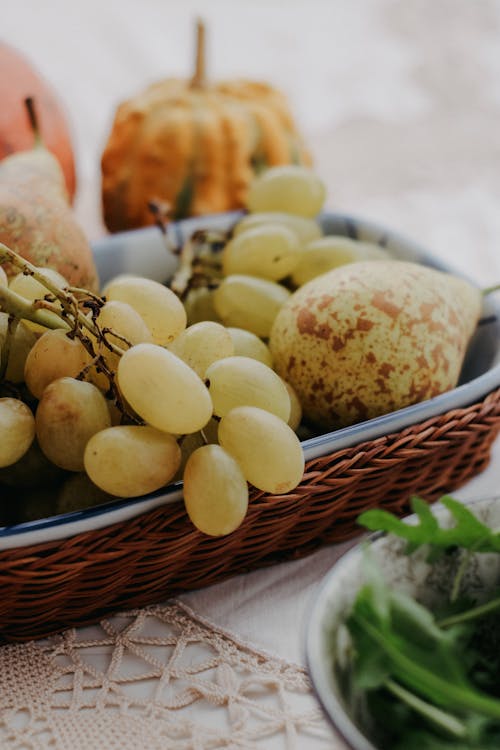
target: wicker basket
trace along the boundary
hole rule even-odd
[[[362,510],[379,505],[400,515],[407,512],[410,497],[416,493],[432,502],[445,492],[453,491],[487,466],[492,443],[500,430],[500,388],[477,403],[451,411],[389,435],[308,461],[303,481],[293,494],[277,497],[254,491],[245,523],[230,536],[219,538],[206,537],[193,528],[180,502],[158,507],[135,518],[57,541],[0,551],[0,637],[5,641],[20,641],[53,633],[64,628],[94,622],[111,612],[158,602],[171,595],[213,584],[236,574],[311,553],[320,546],[343,541],[357,534],[356,518]]]

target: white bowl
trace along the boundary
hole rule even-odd
[[[494,294],[484,300],[482,321],[469,347],[458,387],[431,399],[379,417],[306,440],[302,444],[306,461],[403,429],[449,411],[475,403],[500,386],[500,306]],[[83,510],[0,528],[0,550],[65,538],[81,532],[104,527],[116,522],[129,519],[163,504],[182,501],[182,483],[177,483],[148,496],[116,501]],[[92,244],[100,279],[103,284],[120,273],[136,273],[161,282],[167,282],[177,267],[177,257],[168,250],[163,236],[158,228],[151,227],[107,236]],[[370,221],[344,214],[324,213],[320,219],[325,234],[338,234],[377,243],[386,248],[392,257],[421,263],[444,270],[452,270],[412,241]],[[174,246],[180,246],[197,229],[207,228],[227,230],[241,217],[241,213],[234,212],[190,219],[169,224],[167,231],[168,242]]]
[[[444,556],[432,564],[427,561],[427,549],[421,548],[411,555],[405,554],[406,542],[398,537],[378,533],[365,538],[340,557],[326,576],[314,601],[306,628],[306,660],[313,687],[325,713],[335,730],[351,750],[385,750],[372,743],[352,716],[342,693],[337,667],[345,663],[347,646],[343,624],[363,583],[362,561],[364,545],[370,543],[371,558],[380,569],[389,585],[406,593],[432,609],[444,602],[458,565],[458,555]],[[479,599],[498,586],[500,571],[500,554],[479,554],[471,558],[469,571],[464,579],[464,593]],[[472,501],[468,504],[475,515],[492,528],[500,528],[500,497]],[[438,503],[432,506],[441,526],[449,524],[450,516],[448,510]],[[409,524],[415,522],[415,516],[406,519]]]

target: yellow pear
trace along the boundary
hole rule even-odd
[[[72,285],[98,292],[98,277],[90,245],[74,216],[67,193],[64,175],[58,160],[41,142],[32,101],[28,99],[26,103],[34,133],[34,147],[30,150],[13,153],[0,162],[0,241],[37,266],[54,268]],[[4,267],[10,277],[20,271],[8,265]]]
[[[307,419],[328,430],[360,422],[433,397],[456,386],[467,347],[479,319],[482,303],[481,291],[463,279],[416,263],[394,260],[360,262],[343,266],[315,278],[293,293],[280,310],[273,324],[269,343],[276,371],[296,390]]]

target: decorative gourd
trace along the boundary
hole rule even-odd
[[[24,102],[27,97],[33,98],[36,102],[41,135],[46,146],[58,159],[63,171],[69,198],[73,199],[76,188],[76,181],[74,155],[70,131],[65,112],[54,91],[33,66],[18,50],[0,41],[0,160],[13,153],[30,149],[33,143],[33,132],[27,116]]]
[[[154,217],[147,204],[151,201],[169,204],[173,218],[231,210],[244,206],[248,187],[254,175],[267,166],[292,163],[310,165],[311,159],[295,126],[285,96],[268,84],[241,80],[208,84],[205,75],[204,48],[204,25],[198,21],[196,67],[192,80],[167,79],[151,85],[143,92],[118,107],[108,140],[102,155],[102,192],[104,221],[110,232],[119,231],[154,223]]]

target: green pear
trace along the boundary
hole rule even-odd
[[[0,241],[37,266],[54,268],[73,286],[98,291],[98,277],[90,245],[74,216],[68,197],[64,175],[58,160],[43,144],[38,133],[38,127],[32,101],[28,99],[26,104],[34,132],[34,146],[31,150],[15,152],[0,162]],[[6,264],[5,269],[10,277],[19,271]]]
[[[293,293],[277,314],[271,331],[269,343],[276,371],[294,387],[301,402],[306,419],[329,430],[357,423],[425,400],[456,387],[467,347],[476,326],[482,309],[482,292],[466,280],[416,263],[394,260],[355,263],[339,267],[312,280]]]

